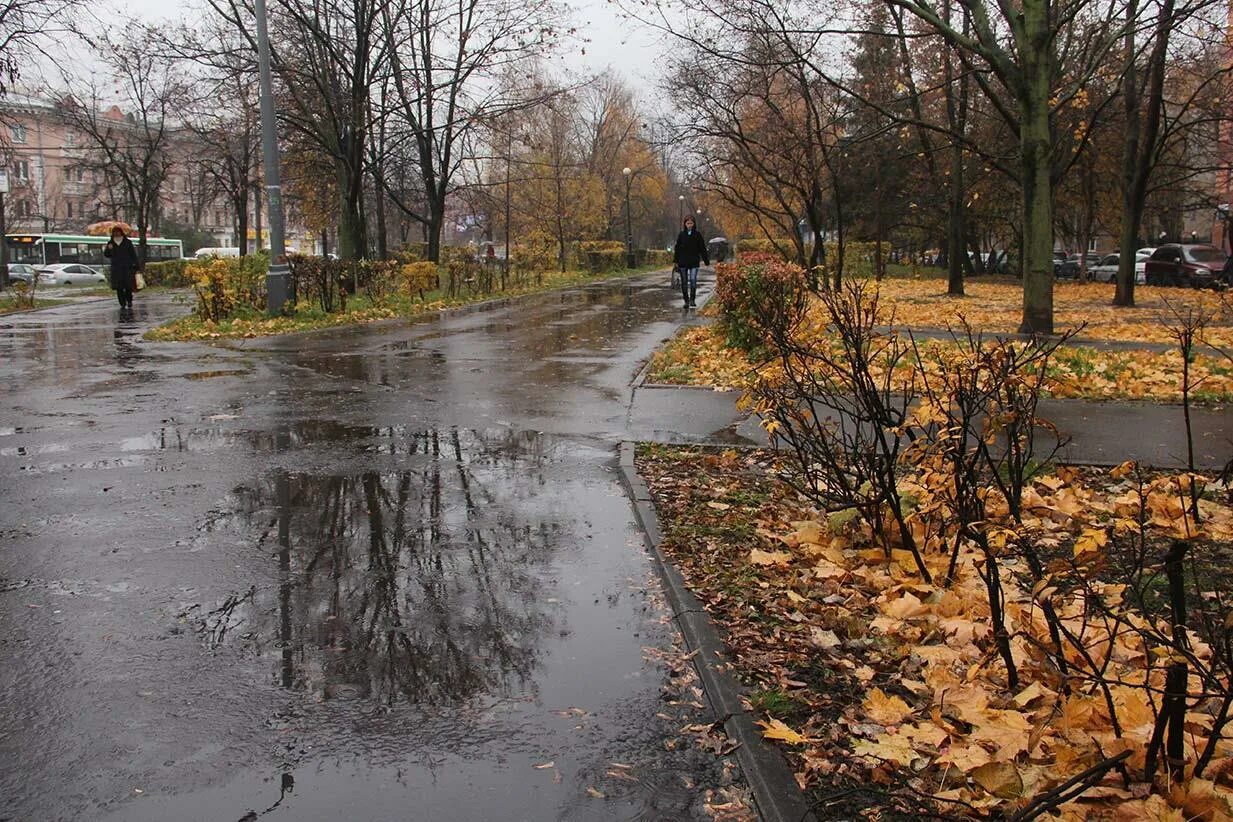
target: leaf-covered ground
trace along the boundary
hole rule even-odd
[[[1069,345],[1060,348],[1053,359],[1047,393],[1053,397],[1099,400],[1124,399],[1170,402],[1181,402],[1181,355],[1175,351],[1115,350]],[[756,363],[741,350],[726,346],[723,333],[718,325],[688,327],[654,355],[647,379],[653,383],[745,389],[754,381]],[[1208,403],[1233,402],[1233,360],[1216,354],[1196,354],[1192,360],[1193,401]],[[938,340],[921,341],[924,350],[946,344]]]
[[[1223,347],[1233,346],[1233,306],[1226,295],[1207,290],[1138,286],[1135,290],[1136,308],[1116,308],[1111,305],[1114,288],[1112,284],[1065,282],[1054,283],[1055,329],[1058,333],[1082,327],[1081,336],[1088,339],[1170,343],[1173,339],[1162,322],[1171,316],[1170,304],[1200,307],[1213,314],[1213,323],[1207,334],[1209,343]],[[974,328],[989,333],[1010,333],[1017,330],[1022,314],[1022,285],[1016,280],[1007,278],[967,279],[964,298],[949,297],[945,292],[945,283],[937,280],[887,279],[881,283],[881,295],[894,314],[894,325],[901,327],[942,329],[957,325],[961,316]]]
[[[1006,818],[1101,758],[1127,750],[1128,781],[1115,773],[1060,809],[1064,819],[1229,819],[1233,745],[1222,741],[1206,778],[1150,789],[1132,778],[1141,768],[1154,713],[1139,682],[1148,656],[1127,637],[1092,634],[1093,649],[1106,646],[1122,734],[1114,734],[1105,704],[1094,691],[1064,691],[1026,643],[1014,644],[1025,686],[1013,692],[991,650],[988,603],[977,572],[961,570],[951,588],[924,585],[903,553],[869,549],[858,522],[818,511],[776,479],[782,467],[769,452],[642,446],[638,469],[652,490],[664,533],[663,547],[726,634],[737,672],[751,690],[751,706],[763,715],[767,737],[781,742],[820,818],[981,818],[1000,813]],[[1101,472],[1064,469],[1036,479],[1028,489],[1026,526],[1055,556],[1113,578],[1123,562],[1111,552],[1128,528],[1129,507],[1140,498],[1125,471]],[[1157,475],[1146,485],[1147,529],[1153,549],[1175,537],[1191,537],[1195,574],[1209,596],[1229,593],[1233,538],[1233,510],[1228,487],[1209,485],[1201,505],[1206,531],[1196,538],[1170,477]],[[1027,637],[1039,630],[1033,592],[1011,565],[1006,600],[1012,631]],[[1195,731],[1186,744],[1191,763],[1202,740],[1204,713],[1187,715]],[[1089,630],[1082,614],[1062,614]]]

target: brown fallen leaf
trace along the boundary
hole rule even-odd
[[[1023,793],[1023,780],[1014,762],[990,762],[980,766],[973,770],[970,775],[973,780],[993,796],[1004,799],[1012,799],[1017,798]]]

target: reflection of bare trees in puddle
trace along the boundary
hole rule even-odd
[[[408,432],[390,452],[408,456],[406,470],[329,476],[282,474],[259,486],[238,490],[246,517],[270,525],[262,541],[279,540],[277,602],[265,602],[275,591],[257,592],[257,612],[277,618],[257,631],[262,644],[273,640],[279,648],[277,679],[285,687],[307,689],[326,699],[360,698],[392,703],[400,699],[429,704],[464,700],[480,694],[507,696],[526,688],[540,653],[539,643],[553,625],[546,572],[560,538],[561,526],[536,514],[532,493],[543,483],[545,455],[538,435],[509,432]]]

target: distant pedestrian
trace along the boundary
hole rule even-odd
[[[137,288],[136,278],[141,266],[135,247],[122,228],[116,226],[112,228],[111,238],[104,248],[103,255],[111,260],[110,283],[117,296],[121,309],[131,309],[133,304],[133,295]]]
[[[674,248],[674,263],[681,272],[680,284],[685,308],[696,306],[696,295],[699,266],[702,261],[709,267],[710,263],[706,242],[695,226],[695,222],[692,215],[684,218],[683,229],[678,236]]]

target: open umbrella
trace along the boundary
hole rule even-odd
[[[135,232],[131,225],[125,222],[117,220],[106,220],[91,224],[86,228],[85,233],[88,236],[107,236],[111,234],[113,228],[118,227],[127,235],[131,235]]]

